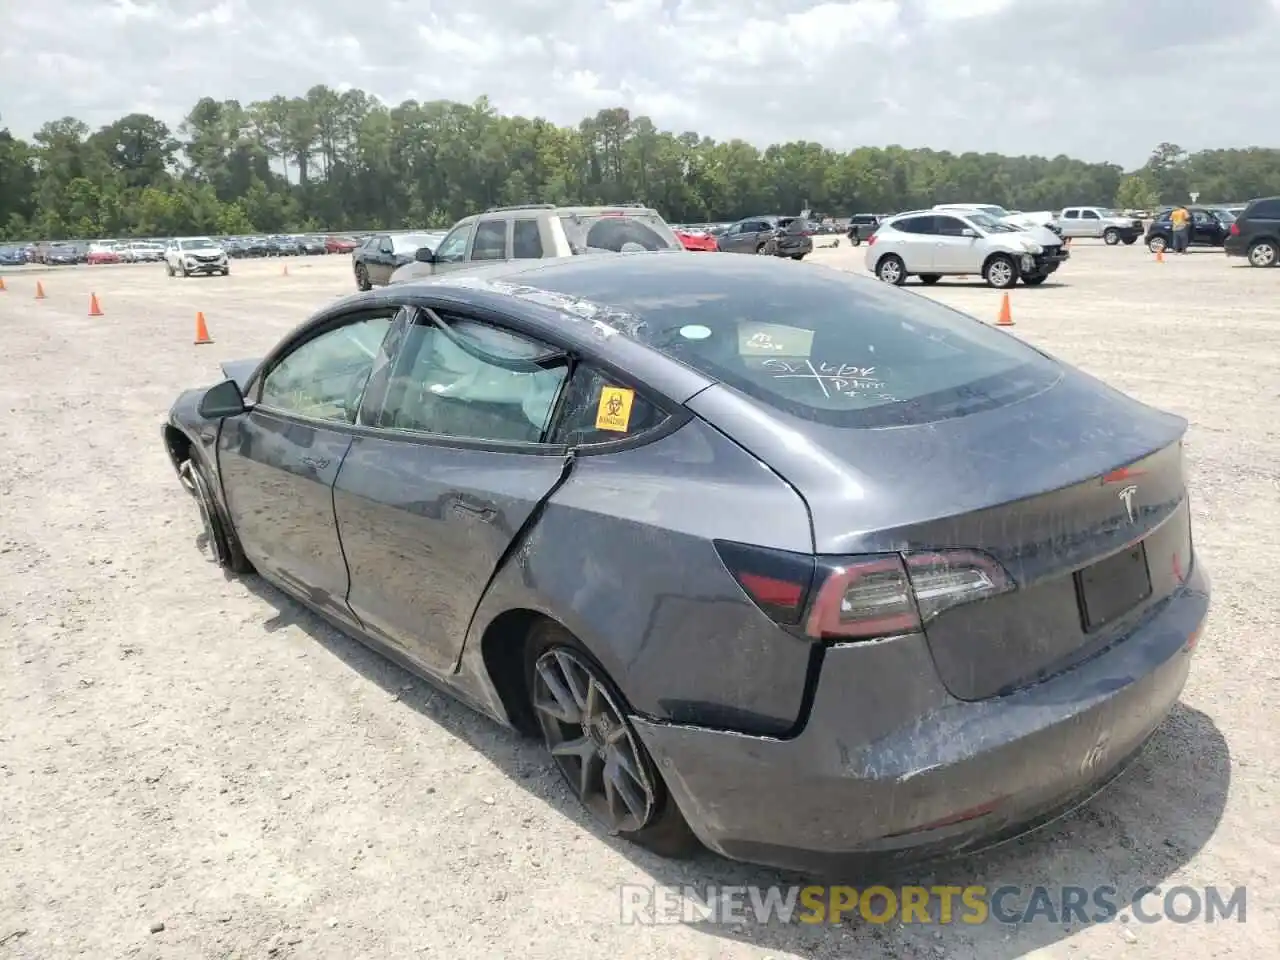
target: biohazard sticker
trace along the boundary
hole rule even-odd
[[[606,386],[602,388],[596,419],[596,429],[623,432],[628,430],[634,398],[634,391],[626,388]]]

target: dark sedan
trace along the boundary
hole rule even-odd
[[[764,258],[642,254],[504,263],[430,281],[399,284],[332,303],[262,358],[225,365],[226,382],[180,395],[163,427],[164,444],[183,485],[195,496],[210,557],[237,573],[256,573],[360,639],[501,722],[542,737],[572,790],[608,830],[670,855],[696,849],[692,836],[726,856],[802,870],[879,854],[903,859],[978,848],[1048,821],[1106,785],[1139,751],[1179,698],[1209,605],[1208,582],[1193,550],[1182,444],[1186,421],[1138,402],[970,317],[871,279]]]
[[[378,234],[369,236],[352,253],[353,274],[358,290],[367,291],[374,287],[388,284],[397,268],[414,261],[415,254],[421,249],[434,250],[444,236],[439,231],[407,234]]]
[[[813,244],[808,224],[799,218],[791,217],[755,217],[742,220],[729,226],[716,238],[719,249],[724,252],[771,255],[800,260],[813,251]]]
[[[1189,206],[1185,208],[1191,215],[1189,246],[1223,247],[1232,225],[1236,218],[1224,208]],[[1172,208],[1164,208],[1156,214],[1146,232],[1145,241],[1151,252],[1161,252],[1173,249],[1174,239],[1172,220]]]

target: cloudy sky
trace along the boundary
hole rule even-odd
[[[136,109],[176,124],[199,97],[254,99],[303,93],[312,84],[359,87],[393,103],[409,98],[471,100],[486,93],[500,110],[573,123],[603,107],[622,105],[666,128],[764,144],[790,139],[816,140],[837,148],[895,143],[944,149],[1071,155],[1137,166],[1160,140],[1192,148],[1280,144],[1280,85],[1275,82],[1276,51],[1280,50],[1280,0],[307,0],[5,0],[0,47],[0,122],[25,137],[46,120],[73,114],[95,127]]]

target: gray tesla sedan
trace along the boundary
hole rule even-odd
[[[261,359],[224,364],[225,382],[180,395],[162,429],[166,450],[204,521],[201,541],[220,565],[261,576],[356,637],[497,720],[542,738],[571,789],[607,830],[673,856],[701,843],[731,858],[807,870],[862,857],[904,859],[977,849],[1045,823],[1098,791],[1135,756],[1178,699],[1209,606],[1208,583],[1193,550],[1182,444],[1186,421],[1147,406],[983,323],[922,297],[861,277],[780,259],[645,253],[509,263],[359,294],[327,306]]]

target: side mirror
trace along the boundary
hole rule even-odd
[[[966,238],[976,239],[979,235],[976,231],[970,228],[963,228],[960,235]]]
[[[435,256],[430,247],[420,247],[415,252],[414,261],[424,263],[435,263]]]
[[[198,404],[198,411],[205,419],[217,419],[244,414],[248,409],[239,385],[231,378],[207,390]]]

